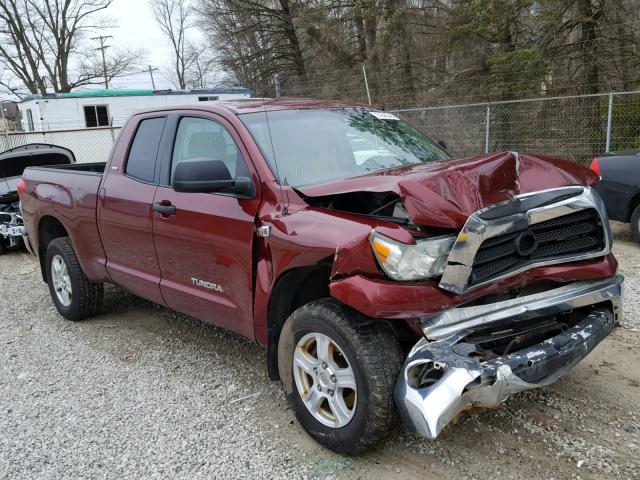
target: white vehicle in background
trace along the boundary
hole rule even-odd
[[[25,233],[20,208],[18,192],[18,184],[25,168],[33,166],[60,165],[75,163],[75,157],[71,151],[62,147],[44,144],[30,144],[11,149],[0,153],[0,256],[8,249],[20,248],[23,244],[28,247],[28,242],[24,241]]]

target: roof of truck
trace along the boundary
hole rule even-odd
[[[158,106],[152,109],[144,109],[135,113],[139,114],[141,113],[158,112],[172,110],[199,110],[216,112],[223,108],[232,113],[237,115],[241,114],[280,110],[307,109],[334,108],[352,108],[357,107],[372,108],[368,105],[350,102],[333,101],[301,98],[280,98],[276,99],[268,98],[249,98],[245,99],[223,100],[164,106]]]
[[[280,98],[276,99],[268,98],[248,98],[246,99],[240,99],[216,101],[206,101],[188,104],[166,105],[143,109],[134,112],[134,115],[181,110],[194,110],[207,111],[215,113],[220,113],[221,108],[232,114],[238,115],[268,111],[310,109],[345,108],[361,108],[376,109],[377,107],[359,103],[299,98]]]
[[[226,100],[214,102],[213,104],[225,107],[237,114],[250,113],[265,111],[298,109],[336,108],[362,106],[369,106],[361,104],[349,102],[303,98],[251,98],[249,99]]]

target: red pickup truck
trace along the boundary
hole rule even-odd
[[[391,114],[365,106],[305,100],[252,100],[155,109],[133,115],[122,131],[107,163],[27,168],[18,189],[29,242],[37,255],[56,308],[66,319],[79,320],[95,315],[101,306],[103,284],[109,281],[149,300],[237,332],[267,347],[269,377],[280,380],[298,419],[309,435],[336,452],[360,452],[387,437],[401,418],[407,428],[431,439],[465,409],[498,405],[514,392],[546,385],[567,372],[607,336],[621,316],[621,277],[611,250],[612,238],[603,202],[592,188],[599,178],[588,169],[556,158],[503,152],[453,160],[436,144]]]

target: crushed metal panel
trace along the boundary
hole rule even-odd
[[[395,398],[402,419],[407,429],[434,440],[450,422],[462,412],[473,407],[490,407],[497,406],[511,395],[525,390],[546,386],[565,374],[580,361],[601,341],[612,331],[614,323],[614,314],[606,309],[595,309],[577,324],[566,331],[531,347],[486,361],[470,356],[468,350],[456,348],[464,345],[465,332],[431,343],[424,338],[419,341],[408,355],[396,385]],[[437,361],[444,369],[444,374],[435,381],[424,386],[415,383],[413,370]]]
[[[434,316],[428,317],[422,320],[423,331],[426,337],[432,340],[441,339],[462,331],[485,326],[508,319],[518,318],[524,320],[546,315],[561,313],[577,308],[606,301],[614,301],[614,307],[619,307],[624,277],[620,275],[598,281],[575,282],[546,291],[486,305],[452,308]]]

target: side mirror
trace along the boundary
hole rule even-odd
[[[437,139],[436,141],[437,145],[441,147],[443,150],[447,151],[447,145],[445,141],[441,139]]]
[[[253,189],[253,184],[250,178],[244,177],[232,178],[231,174],[223,161],[203,158],[198,158],[178,163],[174,172],[173,187],[176,192],[207,193],[219,192],[246,195],[251,193]]]

